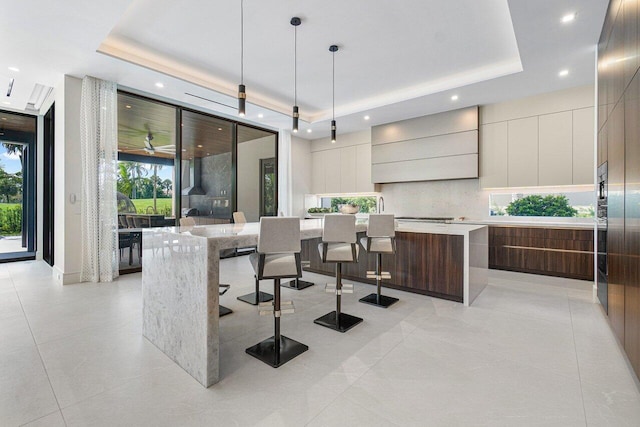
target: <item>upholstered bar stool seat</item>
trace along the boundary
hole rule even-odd
[[[293,302],[281,302],[280,280],[284,278],[297,278],[301,276],[300,249],[300,220],[296,217],[262,217],[260,223],[260,231],[257,252],[250,255],[250,261],[256,276],[256,280],[274,279],[274,296],[273,301],[260,303],[259,308],[260,315],[274,315],[274,336],[267,339],[247,349],[247,353],[276,368],[287,362],[308,350],[308,346],[280,334],[280,320],[282,315],[294,312]]]
[[[260,285],[258,277],[254,276],[255,291],[238,297],[236,299],[252,305],[258,305],[261,303],[268,302],[273,300],[273,295],[271,294],[260,291]],[[233,213],[233,220],[235,224],[245,224],[247,221],[245,215],[242,211],[237,211]],[[239,248],[235,249],[236,256],[237,255],[248,253],[255,255],[256,247],[250,247],[248,248]],[[250,262],[252,262],[250,257]]]
[[[356,242],[355,215],[332,214],[324,216],[323,235],[322,242],[317,246],[323,263],[336,262],[336,284],[327,284],[325,291],[336,294],[336,310],[313,321],[315,323],[340,332],[345,332],[362,322],[361,318],[341,312],[341,298],[343,293],[353,293],[353,284],[342,284],[342,263],[353,263],[358,261],[359,247]]]
[[[380,307],[387,308],[398,301],[399,299],[382,295],[381,290],[382,280],[391,279],[391,276],[389,272],[382,271],[382,254],[392,255],[395,254],[395,222],[393,214],[370,214],[367,230],[367,236],[360,239],[360,243],[366,251],[376,255],[376,271],[367,271],[367,278],[376,279],[377,292],[367,295],[358,301]]]

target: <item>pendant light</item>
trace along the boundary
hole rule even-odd
[[[292,130],[294,133],[298,133],[299,115],[299,108],[297,104],[297,28],[301,23],[301,19],[298,17],[293,17],[290,22],[294,27],[294,103],[292,115]]]
[[[330,45],[329,50],[332,54],[332,110],[331,133],[331,142],[334,143],[336,142],[336,132],[335,109],[335,54],[338,50],[338,45]]]
[[[244,30],[243,7],[243,0],[240,0],[241,23],[240,26],[241,33],[240,37],[241,43],[241,80],[238,91],[238,115],[243,118],[245,115],[246,94],[244,82]]]

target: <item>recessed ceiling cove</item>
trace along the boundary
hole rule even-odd
[[[246,0],[244,6],[244,76],[248,102],[286,114],[290,112],[293,99],[293,41],[290,20],[292,16],[302,17],[302,24],[298,29],[298,102],[303,122],[325,121],[331,114],[331,56],[328,46],[336,43],[341,47],[336,56],[336,116],[342,116],[520,72],[522,66],[507,0],[477,1],[406,0],[400,1],[340,0]],[[235,97],[240,77],[240,1],[177,2],[173,0],[139,0],[132,4],[98,49],[102,53],[190,82],[228,97]]]

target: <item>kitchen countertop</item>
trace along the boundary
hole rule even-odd
[[[525,220],[515,220],[511,219],[507,220],[490,219],[474,220],[471,219],[467,220],[466,219],[461,221],[457,220],[451,221],[452,224],[480,224],[484,225],[507,226],[538,227],[568,228],[577,229],[593,229],[596,224],[595,220],[586,220],[592,222],[579,222],[581,223],[547,220],[533,220],[529,219]]]
[[[398,225],[396,227],[397,232],[430,233],[431,234],[468,235],[469,232],[486,227],[486,224],[456,223],[444,223],[422,222],[413,220],[407,221],[401,220],[397,220]]]

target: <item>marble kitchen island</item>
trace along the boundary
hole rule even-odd
[[[143,235],[142,297],[143,301],[143,335],[205,387],[209,387],[219,381],[219,250],[255,246],[258,241],[259,223],[224,224],[195,227],[176,227],[145,229]],[[487,247],[487,227],[482,225],[436,224],[407,224],[400,222],[397,227],[399,245],[404,240],[396,257],[411,269],[424,272],[423,263],[432,264],[436,252],[424,251],[424,245],[432,241],[430,236],[443,237],[454,242],[451,253],[442,259],[456,259],[449,272],[446,263],[437,262],[436,277],[455,276],[454,284],[460,279],[460,302],[469,305],[486,285],[488,256]],[[303,242],[303,258],[310,256],[319,256],[313,245],[322,235],[322,220],[301,220],[301,238]],[[366,232],[366,224],[360,223],[355,227],[360,234]],[[415,286],[422,287],[422,279],[418,279]],[[412,291],[411,286],[400,286],[399,288]],[[402,275],[402,279],[411,279],[412,275]],[[361,258],[366,259],[366,252],[361,251]],[[326,267],[333,270],[333,263]]]

